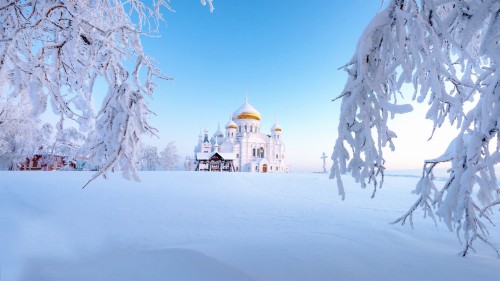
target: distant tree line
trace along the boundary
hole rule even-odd
[[[179,161],[180,157],[177,152],[177,148],[174,142],[170,142],[161,152],[158,152],[158,148],[154,146],[144,146],[141,153],[138,164],[139,170],[146,171],[164,171],[175,170]]]
[[[47,123],[42,124],[38,119],[30,117],[28,108],[16,106],[7,101],[0,105],[0,170],[16,170],[28,159],[38,157],[40,161],[49,166],[54,163],[49,162],[63,157],[65,165],[62,169],[69,170],[98,170],[100,167],[90,164],[85,154],[81,153],[82,147],[86,142],[86,135],[82,133],[74,127],[61,127],[57,133],[51,124]],[[179,156],[174,142],[170,142],[160,153],[157,147],[141,144],[139,150],[140,152],[135,164],[139,170],[174,170],[179,161]],[[59,156],[55,158],[52,156]]]

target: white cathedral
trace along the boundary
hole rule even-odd
[[[219,171],[242,172],[258,172],[265,173],[288,172],[288,169],[285,163],[285,146],[281,138],[282,129],[276,121],[270,130],[270,134],[262,133],[260,123],[261,115],[253,106],[249,104],[247,98],[245,98],[245,103],[233,113],[229,121],[225,127],[225,135],[220,129],[220,124],[218,129],[210,140],[206,129],[204,135],[200,133],[198,143],[194,150],[195,154],[194,165],[195,170],[200,171]]]

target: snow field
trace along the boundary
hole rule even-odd
[[[462,248],[454,234],[441,224],[436,227],[430,219],[415,218],[415,229],[388,224],[406,211],[416,198],[411,192],[419,178],[387,176],[384,188],[378,191],[375,199],[370,199],[371,189],[363,190],[349,178],[345,177],[347,197],[343,202],[338,195],[334,181],[328,180],[327,174],[262,174],[174,172],[142,172],[140,183],[126,181],[116,174],[108,180],[98,179],[84,190],[80,189],[92,174],[84,172],[0,172],[0,250],[1,280],[213,280],[489,280],[496,280],[500,274],[500,261],[489,248],[476,242],[477,253],[461,259],[457,254]],[[490,227],[490,240],[499,247],[500,237],[498,228]],[[494,223],[500,224],[497,214]]]

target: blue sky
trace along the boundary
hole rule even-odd
[[[287,158],[293,172],[318,171],[322,169],[321,153],[325,152],[330,156],[335,142],[340,103],[330,101],[342,91],[346,78],[345,72],[337,69],[352,58],[359,37],[371,18],[378,12],[381,2],[373,0],[341,1],[256,0],[252,1],[220,0],[214,2],[215,10],[212,14],[196,0],[171,0],[175,12],[165,12],[166,25],[160,27],[160,38],[144,38],[143,44],[146,51],[157,60],[163,73],[175,80],[169,81],[159,81],[154,99],[150,101],[151,108],[157,115],[151,123],[160,130],[160,139],[147,140],[161,149],[170,141],[175,141],[182,159],[186,156],[192,156],[199,132],[206,127],[212,135],[220,121],[222,128],[228,121],[229,115],[243,103],[246,90],[250,102],[262,115],[262,128],[267,130],[272,126],[275,116],[283,129],[283,139],[287,147]],[[412,143],[402,140],[397,153],[390,156],[393,164],[389,164],[389,168],[420,168],[424,157],[434,157],[443,148],[442,144],[429,146],[438,150],[428,155],[415,151]],[[426,133],[421,138],[424,143],[430,134]],[[416,139],[409,130],[410,139]]]

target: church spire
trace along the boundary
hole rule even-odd
[[[204,133],[205,131],[204,140],[203,142],[205,143],[209,143],[208,135],[208,131],[207,126],[205,126],[205,129]]]
[[[279,135],[281,133],[282,129],[280,125],[278,124],[276,116],[275,117],[275,121],[272,127],[271,128],[271,133],[274,135]],[[276,137],[279,138],[279,137],[280,136]]]
[[[227,129],[225,130],[236,129],[238,128],[237,124],[233,121],[233,118],[231,114],[229,119],[229,121],[226,125],[225,127]]]

